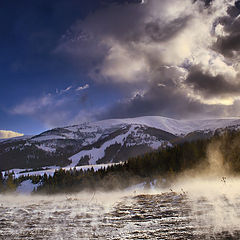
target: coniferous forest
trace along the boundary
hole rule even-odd
[[[218,146],[218,150],[223,160],[223,165],[233,174],[239,175],[240,171],[240,131],[227,131],[221,134],[217,133],[209,139],[200,140],[182,143],[175,146],[162,149],[129,159],[124,163],[115,165],[96,171],[92,168],[85,171],[74,168],[69,170],[60,169],[55,171],[53,176],[45,174],[43,176],[37,175],[26,175],[18,178],[14,178],[14,173],[9,172],[7,177],[0,174],[0,192],[15,190],[18,185],[23,181],[30,179],[35,184],[40,183],[38,187],[35,189],[34,193],[45,193],[45,194],[78,192],[83,191],[105,191],[120,190],[145,181],[149,187],[152,181],[156,180],[158,186],[163,187],[188,170],[200,169],[207,169],[209,164],[208,159],[208,148],[213,144]]]

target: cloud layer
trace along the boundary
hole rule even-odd
[[[104,86],[108,85],[118,89],[124,97],[103,110],[96,112],[92,109],[83,112],[76,108],[75,117],[82,115],[83,119],[90,117],[99,119],[115,117],[131,117],[143,115],[161,115],[179,118],[185,118],[217,116],[235,116],[240,114],[240,77],[239,73],[240,67],[239,63],[240,39],[240,12],[239,1],[231,0],[148,0],[144,1],[112,1],[108,4],[87,16],[84,20],[80,20],[70,27],[61,38],[53,54],[64,56],[75,64],[79,64],[79,69],[90,77],[96,84]],[[71,116],[64,107],[58,108],[59,104],[66,107],[66,104],[51,97],[46,97],[27,104],[20,105],[14,109],[15,113],[24,113],[32,114],[34,109],[38,109],[37,114],[48,115],[49,105],[54,106],[57,118],[67,122]],[[89,84],[77,88],[75,92],[87,89]],[[71,86],[60,93],[70,92]]]
[[[64,36],[56,51],[81,61],[88,55],[88,61],[95,64],[84,63],[88,73],[94,80],[101,83],[116,84],[128,84],[126,91],[130,97],[117,103],[118,113],[114,112],[115,106],[106,111],[104,116],[115,117],[155,114],[172,115],[178,117],[194,115],[199,112],[204,116],[219,114],[223,116],[236,114],[229,107],[238,104],[240,89],[239,66],[240,35],[239,16],[240,10],[235,2],[226,0],[204,1],[177,0],[169,1],[148,0],[141,4],[119,4],[111,5],[88,16],[84,21],[80,21],[70,28],[71,34]],[[142,94],[136,94],[139,90]]]
[[[11,131],[1,130],[0,131],[0,139],[4,139],[16,137],[23,136],[24,134],[19,133]]]
[[[90,87],[89,84],[85,84],[84,86],[76,87],[69,86],[62,90],[56,89],[55,93],[44,94],[41,96],[33,98],[27,98],[22,102],[17,105],[10,110],[10,113],[16,115],[26,115],[34,118],[41,121],[46,127],[50,127],[62,126],[70,124],[74,124],[92,119],[94,119],[93,114],[89,113],[85,110],[85,106],[88,100],[88,94],[81,94],[82,91],[87,89]],[[95,113],[97,112],[95,109]]]

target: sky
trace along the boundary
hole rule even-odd
[[[232,117],[240,117],[240,67],[239,63],[240,39],[240,1],[230,0],[76,0],[37,0],[2,0],[0,11],[0,42],[1,48],[0,63],[0,137],[12,136],[13,132],[28,135],[36,134],[51,128],[110,118],[119,118],[155,115],[180,119]]]

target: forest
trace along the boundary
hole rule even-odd
[[[14,178],[14,173],[9,172],[6,177],[0,174],[0,192],[14,191],[21,182],[30,179],[35,184],[39,183],[39,186],[34,190],[34,194],[43,193],[47,194],[79,192],[84,191],[104,191],[121,190],[133,185],[145,181],[149,187],[152,181],[156,180],[158,186],[163,187],[170,183],[185,171],[197,169],[201,170],[209,168],[208,153],[209,146],[214,145],[218,146],[218,150],[223,160],[223,164],[229,171],[229,173],[237,175],[240,173],[240,131],[230,130],[219,133],[215,133],[211,138],[200,140],[181,143],[172,147],[168,147],[126,160],[124,163],[118,164],[96,171],[92,168],[85,171],[74,168],[69,170],[60,169],[55,171],[53,176],[45,174],[43,176],[35,175],[30,176],[28,175]]]

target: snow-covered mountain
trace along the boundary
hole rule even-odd
[[[123,119],[112,119],[89,123],[52,129],[35,136],[24,137],[5,140],[0,142],[0,169],[25,168],[36,168],[56,165],[73,167],[83,165],[91,165],[109,163],[114,163],[127,160],[130,157],[137,156],[156,149],[177,144],[178,142],[211,136],[215,130],[230,127],[238,129],[240,125],[240,119],[235,118],[227,119],[189,120],[178,120],[156,116],[148,116],[144,117]]]

